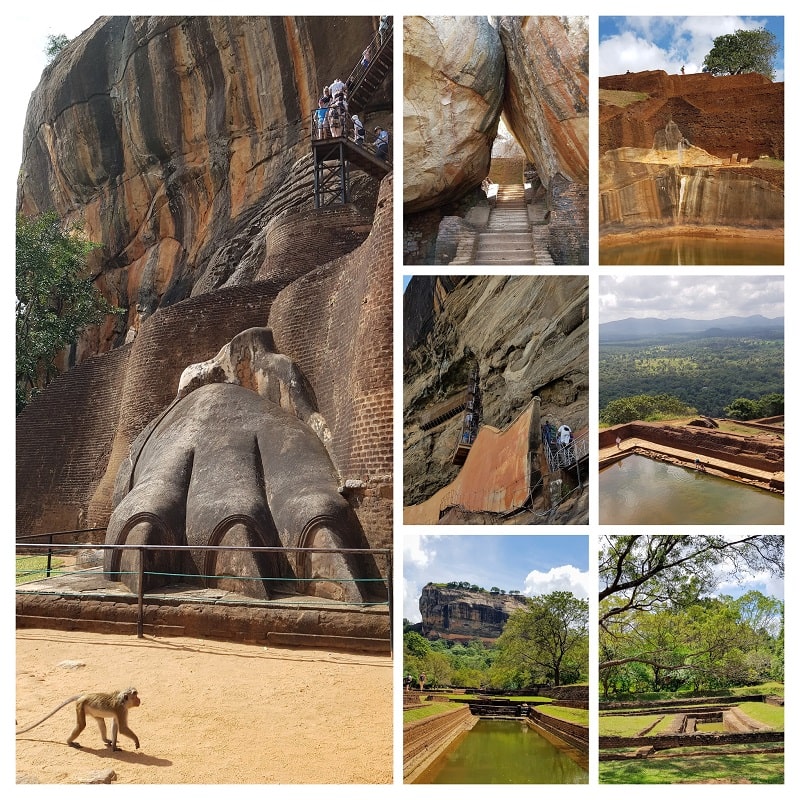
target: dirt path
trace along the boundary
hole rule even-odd
[[[113,768],[120,784],[392,783],[392,677],[391,658],[313,650],[289,650],[184,638],[164,639],[41,630],[18,630],[16,637],[17,693],[16,720],[20,726],[36,721],[69,696],[84,691],[110,691],[134,685],[143,703],[130,711],[129,724],[141,740],[138,752],[126,737],[118,739],[124,751],[112,753],[102,745],[96,725],[90,720],[79,738],[82,750],[70,748],[65,741],[76,721],[71,705],[16,740],[17,783],[81,783],[93,772]],[[63,662],[80,662],[86,666],[70,666]]]

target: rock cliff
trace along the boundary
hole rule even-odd
[[[508,619],[514,611],[525,608],[527,599],[519,595],[502,595],[485,591],[472,591],[467,589],[451,588],[441,584],[430,583],[423,587],[419,603],[422,620],[422,634],[428,638],[467,642],[478,638],[491,644],[500,636]]]
[[[446,417],[434,425],[427,424],[445,404],[463,395],[472,369],[477,370],[482,402],[481,423],[504,429],[528,406],[535,395],[541,397],[541,420],[568,424],[576,432],[588,426],[588,279],[584,276],[445,276],[437,278],[413,277],[404,294],[404,378],[403,386],[404,460],[404,505],[418,504],[455,479],[460,469],[451,458],[461,430],[461,416]]]
[[[378,27],[378,17],[103,17],[71,42],[46,69],[28,107],[17,206],[28,214],[54,209],[65,221],[83,221],[87,237],[101,245],[90,264],[99,290],[127,314],[110,320],[80,343],[75,361],[120,345],[157,309],[220,287],[248,284],[255,278],[268,259],[267,225],[281,214],[313,207],[310,118],[322,88],[339,76],[345,81]],[[361,235],[346,244],[330,244],[329,259],[353,249],[365,238],[377,196],[378,181],[358,173],[353,184],[353,206],[362,212]],[[366,123],[389,123],[392,92],[390,77],[360,113]]]
[[[716,77],[706,74],[679,76],[655,70],[600,78],[600,218],[601,234],[652,227],[689,226],[782,229],[784,217],[783,168],[769,159],[783,160],[784,144],[783,84],[776,84],[757,74]]]
[[[353,202],[314,209],[310,119],[321,86],[347,76],[378,29],[378,17],[116,17],[102,18],[69,44],[46,70],[29,106],[18,200],[26,214],[54,208],[64,219],[84,222],[88,237],[102,244],[91,267],[101,290],[128,313],[83,340],[69,368],[17,417],[17,527],[18,535],[107,525],[113,506],[114,479],[137,436],[175,401],[183,369],[216,356],[224,345],[247,328],[271,326],[277,349],[295,362],[309,381],[331,436],[328,447],[344,496],[355,510],[371,546],[387,546],[392,538],[392,303],[393,173],[379,180],[353,170]],[[383,83],[368,102],[361,119],[391,120],[391,86]]]
[[[409,212],[421,211],[458,198],[479,184],[488,173],[491,145],[497,130],[505,80],[505,56],[498,34],[486,17],[404,17],[404,102],[403,119],[404,141],[404,209]]]
[[[464,216],[469,206],[486,202],[485,196],[470,194],[490,172],[489,156],[501,114],[545,188],[551,228],[548,248],[556,264],[588,264],[588,22],[586,17],[505,17],[477,18],[408,17],[404,21],[404,221],[406,228],[405,263],[432,263],[428,241],[443,215]],[[491,87],[500,87],[503,96],[498,100]]]

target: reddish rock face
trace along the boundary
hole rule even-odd
[[[588,184],[589,176],[588,153],[588,59],[589,51],[588,18],[551,16],[531,17],[497,17],[498,30],[507,58],[507,87],[502,111],[508,126],[547,187],[555,174],[562,174],[568,181]]]
[[[762,169],[758,165],[761,156],[783,159],[784,137],[783,84],[776,84],[757,74],[717,77],[706,74],[668,75],[663,71],[650,71],[600,78],[600,116],[599,213],[601,234],[657,227],[710,225],[781,230],[784,222],[783,169]],[[669,143],[670,137],[665,131],[677,131],[681,144]]]
[[[429,584],[423,588],[419,603],[422,620],[422,631],[425,636],[460,641],[470,641],[474,639],[494,640],[499,637],[509,617],[513,612],[526,606],[525,598],[517,595],[502,595],[451,588]]]
[[[757,73],[716,77],[703,73],[681,76],[659,70],[600,77],[600,90],[643,93],[649,97],[625,106],[612,105],[614,100],[600,101],[599,131],[600,153],[623,147],[652,148],[656,130],[664,129],[670,120],[674,121],[692,144],[717,157],[727,159],[735,152],[751,161],[765,155],[779,159],[784,158],[784,84],[771,82],[765,77]]]
[[[473,201],[469,195],[489,173],[491,150],[501,114],[527,160],[534,166],[547,192],[549,251],[555,264],[588,264],[588,18],[559,16],[503,17],[466,17],[407,17],[404,21],[404,213],[411,215]],[[410,222],[412,236],[422,240],[428,232],[418,232],[419,219]],[[445,210],[444,215],[461,214],[460,210]],[[409,243],[409,254],[422,250]]]
[[[159,308],[223,285],[250,283],[264,259],[263,227],[278,211],[314,205],[310,184],[310,118],[323,87],[339,77],[345,81],[378,27],[379,17],[104,17],[70,43],[45,71],[29,105],[18,195],[18,207],[28,215],[51,209],[68,221],[83,220],[86,237],[101,244],[92,264],[98,286],[110,301],[127,309],[127,317],[111,322],[80,345],[78,359],[122,344],[128,331]],[[391,81],[384,83],[375,102],[390,107]],[[391,114],[363,114],[364,121],[386,124]]]

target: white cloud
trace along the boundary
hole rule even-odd
[[[418,571],[431,567],[436,558],[437,554],[433,546],[434,541],[441,537],[434,535],[407,534],[403,535],[403,563],[404,567],[403,588],[403,616],[413,622],[418,622],[422,619],[419,610],[419,600],[423,587],[427,581]]]
[[[568,591],[580,598],[589,598],[590,591],[596,591],[588,571],[584,572],[571,565],[563,565],[551,568],[548,572],[530,571],[525,580],[523,594],[530,596],[548,594],[557,591]]]
[[[741,30],[756,29],[764,25],[766,20],[733,16],[717,16],[713,17],[625,17],[622,31],[602,40],[599,46],[600,72],[602,76],[649,70],[663,70],[670,74],[678,74],[683,66],[686,74],[701,72],[705,56],[711,51],[715,37]],[[781,74],[776,80],[784,79]]]
[[[423,568],[429,566],[436,557],[436,552],[431,546],[432,541],[439,537],[434,536],[411,534],[406,534],[403,538],[403,555],[404,563],[413,565],[414,567]]]

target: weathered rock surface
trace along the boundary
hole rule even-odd
[[[606,153],[600,158],[599,177],[601,230],[609,232],[615,229],[660,226],[689,225],[717,225],[766,228],[782,228],[784,223],[784,191],[763,178],[766,173],[777,171],[723,166],[719,160],[692,146],[681,154],[663,155],[633,148],[623,148]]]
[[[680,225],[780,229],[784,223],[783,169],[765,169],[758,165],[762,155],[782,160],[784,144],[783,84],[776,84],[757,74],[717,77],[706,74],[679,76],[656,70],[601,78],[600,129],[600,233]]]
[[[599,119],[599,141],[600,153],[623,147],[652,148],[656,131],[663,129],[672,119],[691,143],[713,155],[727,160],[735,152],[751,161],[765,155],[779,159],[784,159],[784,83],[774,83],[758,73],[716,77],[706,73],[687,75],[669,75],[663,69],[601,77],[599,81],[601,92]],[[646,94],[636,102],[625,104],[614,100],[614,92]]]
[[[191,18],[103,18],[70,44],[45,72],[30,108],[19,203],[29,212],[52,207],[72,220],[84,217],[90,238],[100,241],[97,283],[129,312],[117,331],[82,343],[76,362],[17,417],[17,535],[94,528],[99,542],[112,514],[114,481],[140,433],[173,403],[186,365],[211,362],[186,379],[238,375],[249,388],[287,394],[264,376],[245,329],[271,327],[278,350],[297,364],[314,388],[318,409],[307,416],[322,437],[336,473],[334,491],[350,504],[371,547],[392,546],[392,317],[393,177],[363,179],[374,184],[367,200],[315,210],[310,176],[311,158],[304,104],[315,104],[319,86],[348,71],[377,27],[379,18]],[[375,120],[391,118],[391,87],[384,85],[375,94]],[[209,473],[220,466],[209,458]],[[254,483],[264,491],[263,474]]]
[[[588,135],[588,82],[589,36],[587,17],[547,16],[531,17],[505,16],[494,18],[507,58],[507,85],[503,108],[504,120],[547,186],[558,172],[571,182],[589,184]]]
[[[309,120],[322,88],[338,76],[345,80],[378,26],[378,17],[103,17],[68,45],[46,70],[29,104],[17,205],[28,214],[53,209],[67,221],[83,220],[88,238],[101,244],[92,261],[97,285],[108,299],[127,310],[80,343],[76,361],[122,344],[129,329],[137,329],[156,309],[224,285],[250,283],[265,260],[265,228],[268,221],[286,210],[313,207]],[[391,81],[386,81],[373,102],[383,113],[362,115],[365,123],[390,121]],[[377,194],[377,181],[365,177],[355,183],[354,202],[363,202],[371,216]]]
[[[403,22],[404,36],[404,106],[403,110],[404,160],[404,207],[407,212],[418,212],[458,198],[479,184],[488,173],[492,142],[497,129],[505,79],[504,53],[497,33],[486,17],[405,17]]]
[[[545,187],[548,215],[548,250],[555,264],[588,264],[588,17],[491,17],[500,45],[500,65],[505,77],[505,93],[502,99],[502,117]],[[466,95],[464,110],[446,127],[429,124],[428,119],[443,104],[452,108],[453,90],[436,74],[441,44],[428,33],[436,18],[406,18],[404,43],[405,151],[404,221],[409,241],[425,241],[430,221],[416,216],[425,209],[441,209],[442,216],[457,213],[451,206],[490,173],[489,152],[479,147],[479,157],[469,156],[470,173],[462,167],[477,129],[487,136],[490,150],[498,123],[486,124],[484,99]],[[430,246],[407,247],[408,263],[435,263],[429,259]],[[430,175],[424,202],[420,202],[423,173]],[[515,181],[522,183],[522,169],[514,162]],[[457,18],[459,25],[473,24],[473,18]],[[426,139],[418,133],[421,118],[426,129]],[[473,118],[481,119],[479,129],[469,120]],[[408,133],[415,132],[410,146]]]
[[[452,454],[461,429],[461,417],[453,417],[426,431],[420,427],[430,409],[464,392],[471,368],[478,367],[483,409],[481,422],[502,429],[512,422],[537,394],[541,399],[541,418],[559,424],[564,422],[577,432],[588,425],[588,279],[584,276],[479,276],[462,278],[449,276],[435,280],[413,278],[404,294],[404,326],[419,333],[414,341],[404,340],[404,506],[419,503],[452,481],[460,469],[452,463]]]
[[[423,587],[419,603],[422,620],[422,632],[426,637],[434,639],[438,638],[464,642],[479,639],[492,642],[499,637],[509,617],[515,611],[526,607],[526,598],[519,595],[504,595],[453,588],[431,583]]]

